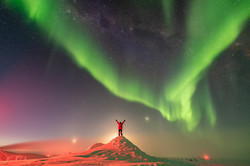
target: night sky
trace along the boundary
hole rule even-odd
[[[2,0],[0,4],[0,146],[22,142],[59,139],[97,139],[107,142],[117,135],[117,128],[116,119],[120,121],[126,120],[124,127],[124,135],[130,140],[147,153],[157,156],[196,157],[207,153],[213,158],[233,158],[246,159],[250,157],[250,99],[250,2],[246,0],[207,0],[203,1],[197,0],[188,1],[182,0],[65,0]]]

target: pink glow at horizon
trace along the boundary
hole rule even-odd
[[[53,155],[61,155],[68,154],[72,152],[78,152],[87,150],[87,149],[90,145],[95,143],[96,140],[92,139],[93,140],[80,138],[77,142],[74,143],[73,144],[71,139],[56,139],[52,140],[34,141],[22,143],[13,144],[11,145],[4,146],[1,148],[8,151],[25,152],[32,152],[48,156],[48,155],[52,156]]]

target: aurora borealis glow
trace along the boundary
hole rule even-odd
[[[70,117],[72,126],[77,126],[73,119],[66,110],[74,110],[72,114],[84,114],[86,122],[92,109],[100,111],[100,117],[106,117],[105,112],[113,118],[118,111],[120,116],[127,116],[125,112],[133,112],[136,119],[141,115],[150,119],[147,123],[156,122],[152,125],[160,131],[168,132],[169,128],[179,130],[188,135],[193,133],[204,136],[222,146],[219,131],[225,125],[222,121],[225,116],[234,117],[238,109],[242,117],[246,114],[248,109],[246,100],[249,96],[247,92],[248,78],[248,63],[249,51],[247,39],[250,13],[248,0],[208,0],[202,1],[198,0],[188,1],[158,0],[160,1],[148,0],[144,1],[134,0],[123,2],[94,1],[84,0],[80,2],[76,0],[55,1],[47,0],[4,0],[2,3],[9,15],[20,21],[23,26],[28,29],[26,33],[38,33],[33,39],[40,44],[24,47],[20,54],[7,52],[2,54],[6,55],[13,54],[17,59],[18,55],[23,62],[12,62],[25,66],[29,60],[23,60],[22,56],[28,52],[26,56],[49,57],[44,68],[35,79],[49,83],[40,84],[36,82],[30,86],[26,86],[19,92],[22,94],[26,93],[32,96],[35,91],[31,106],[38,109],[34,101],[48,103],[41,111],[45,114],[48,109],[55,117],[57,113],[50,110],[60,110],[60,118]],[[0,81],[0,100],[9,93],[7,89],[16,89],[11,86],[13,82],[25,82],[25,78],[18,78],[14,73],[10,81],[4,84],[2,93]],[[19,107],[11,103],[12,97],[21,105],[29,102],[10,95],[4,104],[0,105],[0,109],[7,108],[8,103],[17,109]],[[46,85],[54,94],[45,94],[36,89],[46,89]],[[207,133],[200,134],[201,130],[214,132],[218,136],[210,137]],[[61,75],[65,74],[65,78],[56,77],[50,78],[58,70]],[[16,42],[9,50],[18,50],[20,42]],[[55,90],[53,81],[57,84],[61,83],[63,88],[58,88],[59,93]],[[152,109],[153,117],[164,118],[164,123],[149,116]],[[39,70],[39,62],[35,62],[31,70]],[[8,80],[8,73],[3,72],[2,80]],[[53,102],[61,106],[55,108],[51,106]],[[21,76],[30,70],[25,68]],[[15,114],[11,113],[1,114],[11,116]],[[231,60],[235,57],[241,58],[240,60]],[[64,122],[60,122],[57,126],[63,126]],[[102,104],[94,104],[98,101],[103,102]],[[6,29],[13,26],[7,24]],[[44,102],[41,96],[46,96]],[[63,105],[68,102],[68,108]],[[78,122],[80,127],[83,122]],[[12,31],[18,31],[18,27]],[[53,69],[55,65],[59,69]],[[64,67],[59,64],[66,64]],[[41,49],[37,50],[42,44]],[[161,127],[165,125],[170,127]]]
[[[45,34],[50,36],[54,41],[67,50],[69,54],[79,67],[86,69],[94,78],[105,86],[113,94],[129,101],[139,102],[145,105],[160,111],[163,116],[168,120],[173,121],[180,120],[185,121],[189,130],[193,130],[199,123],[201,114],[205,114],[209,121],[209,125],[214,126],[216,119],[216,115],[210,95],[208,86],[205,87],[205,93],[202,92],[204,102],[198,105],[196,101],[193,100],[193,96],[196,91],[197,84],[205,76],[205,71],[219,54],[236,39],[249,16],[248,1],[240,1],[238,2],[225,0],[217,2],[213,1],[202,2],[197,0],[191,3],[187,20],[187,40],[180,59],[175,66],[177,71],[171,81],[165,83],[164,94],[154,94],[151,88],[137,77],[133,76],[124,80],[125,76],[117,72],[117,67],[106,58],[104,52],[93,38],[88,34],[87,30],[81,29],[75,24],[60,17],[58,8],[52,5],[50,1],[42,1],[24,0],[22,1],[5,1],[13,6],[17,5],[32,20],[35,21]],[[164,4],[168,12],[171,4],[169,0],[169,4]],[[222,21],[218,22],[218,17],[223,18]],[[200,110],[205,107],[205,113]],[[205,11],[203,5],[206,4]],[[58,4],[59,7],[64,4]],[[222,12],[221,8],[225,9]]]
[[[250,14],[248,6],[250,5],[248,1],[217,1],[219,2],[209,1],[204,2],[197,0],[192,2],[187,20],[187,39],[183,53],[177,69],[178,73],[171,79],[170,83],[166,83],[165,92],[165,100],[174,103],[174,109],[170,110],[175,113],[177,119],[182,119],[186,121],[190,130],[196,126],[200,119],[201,109],[205,108],[205,113],[209,120],[210,125],[213,126],[216,120],[216,114],[210,96],[208,87],[206,86],[206,93],[203,93],[205,102],[198,106],[196,102],[200,101],[193,101],[192,98],[196,90],[197,84],[205,75],[205,71],[211,64],[216,57],[219,56],[222,51],[234,41],[241,31],[245,21],[249,18]],[[174,119],[174,117],[169,117],[168,113],[165,112],[167,119]],[[219,23],[218,20],[222,20]]]

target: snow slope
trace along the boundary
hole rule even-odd
[[[8,161],[0,162],[0,165],[13,166],[19,166],[23,165],[28,166],[38,166],[42,165],[55,166],[71,166],[75,165],[79,166],[84,165],[97,165],[101,166],[104,165],[111,166],[109,165],[118,166],[138,166],[160,166],[164,165],[175,166],[182,166],[193,165],[187,162],[179,161],[173,161],[165,159],[161,159],[148,155],[123,136],[119,136],[111,140],[108,144],[97,143],[93,145],[86,151],[78,153],[71,154],[64,156],[50,157],[52,158],[35,159],[23,161]]]
[[[102,143],[95,144],[89,148],[89,150],[77,154],[76,157],[95,158],[99,158],[107,160],[117,160],[136,161],[155,161],[158,159],[156,158],[148,155],[142,151],[136,146],[131,142],[123,136],[117,136],[117,137],[110,141],[109,143],[105,144],[100,144]]]

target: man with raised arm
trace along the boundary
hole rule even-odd
[[[118,136],[123,135],[122,133],[123,125],[125,121],[125,120],[122,122],[118,122],[116,119],[116,121],[118,125]]]

